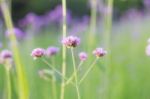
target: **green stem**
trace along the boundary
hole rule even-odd
[[[13,30],[13,25],[10,12],[7,4],[5,0],[0,0],[0,6],[2,10],[3,15],[7,29],[11,32],[11,36],[10,34],[9,38],[11,42],[11,45],[14,57],[15,64],[16,64],[17,80],[19,88],[19,92],[18,90],[19,95],[19,99],[28,99],[28,86],[27,81],[24,70],[21,60],[20,54],[17,44],[17,42],[14,31]]]
[[[63,74],[57,70],[57,69],[52,66],[54,65],[52,65],[43,58],[42,61],[46,64],[51,68],[53,69],[51,70],[53,70],[61,76],[64,81],[67,80],[68,80],[68,78],[63,76]],[[72,85],[75,85],[73,84],[75,83],[71,82]]]
[[[96,58],[88,69],[83,76],[79,82],[79,84],[81,84],[87,76],[91,70],[92,70],[98,59],[99,58]]]
[[[62,7],[63,11],[62,9],[63,21],[63,38],[65,38],[67,33],[67,29],[66,18],[66,7],[67,9],[66,4],[66,0],[62,0]],[[62,55],[62,74],[64,78],[66,75],[66,48],[63,44]],[[64,99],[65,89],[65,81],[63,78],[61,85],[60,99]]]
[[[52,87],[53,99],[57,99],[57,90],[56,87],[57,89],[56,84],[56,80],[55,76],[53,76],[52,81]],[[55,66],[55,63],[54,58],[53,56],[52,62],[53,66]],[[54,68],[55,68],[56,67],[54,67]],[[53,71],[54,71],[54,70],[53,69]]]
[[[72,81],[75,76],[76,73],[77,72],[78,72],[83,63],[83,61],[81,61],[78,66],[77,71],[75,72],[73,72],[73,73],[70,77],[66,82],[66,86],[67,85]]]
[[[7,99],[11,99],[11,84],[10,71],[10,65],[8,64],[5,65],[6,75],[6,77],[7,81],[6,79],[7,87]]]
[[[80,94],[79,90],[78,83],[77,71],[75,61],[74,52],[72,47],[71,50],[72,58],[74,71],[75,75],[74,73],[75,79],[76,86],[75,86],[77,91],[78,99],[80,99]]]

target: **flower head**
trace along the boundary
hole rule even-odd
[[[0,63],[4,63],[5,61],[13,59],[12,58],[12,52],[8,50],[3,50],[2,52],[1,50],[0,57]]]
[[[33,50],[31,54],[31,56],[35,59],[39,58],[45,55],[45,50],[42,48],[37,48]]]
[[[102,57],[107,54],[107,51],[102,48],[96,48],[93,52],[94,55],[98,57]]]
[[[62,44],[63,44],[67,47],[69,48],[74,47],[75,47],[80,44],[80,39],[78,37],[74,36],[69,36],[67,37],[62,40]]]
[[[83,52],[81,52],[80,54],[79,52],[79,57],[81,61],[85,61],[86,60],[88,56],[87,57],[87,53]]]
[[[47,47],[46,54],[45,52],[46,56],[48,56],[49,57],[54,55],[58,53],[57,52],[60,50],[56,47],[49,47],[48,49]]]

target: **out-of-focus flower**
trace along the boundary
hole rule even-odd
[[[66,47],[70,48],[78,46],[80,43],[80,39],[78,37],[74,36],[69,36],[67,37],[62,40],[62,45],[63,43]]]
[[[8,50],[2,50],[0,54],[0,63],[4,63],[9,60],[10,62],[12,59],[12,52]]]
[[[143,0],[143,3],[146,8],[150,8],[150,0]]]
[[[150,44],[148,44],[146,48],[146,55],[149,56],[150,56]]]
[[[79,57],[81,61],[85,61],[86,60],[88,56],[87,57],[87,53],[83,52],[81,52],[80,54],[79,52]]]
[[[49,12],[45,15],[45,22],[48,24],[55,23],[59,24],[62,23],[63,16],[62,13],[62,7],[63,6],[60,5],[56,6],[56,8],[53,8],[55,9]],[[70,24],[72,19],[72,17],[71,12],[67,10],[66,16],[66,20],[68,24]]]
[[[51,47],[47,48],[45,55],[46,53],[46,56],[50,57],[58,53],[59,49],[56,47]]]
[[[8,37],[12,35],[13,32],[17,38],[20,39],[24,38],[25,37],[25,33],[18,28],[14,28],[11,30],[7,30],[5,33],[6,37]]]
[[[96,48],[93,52],[94,55],[98,57],[102,57],[107,54],[107,51],[102,48]]]
[[[125,13],[122,17],[121,19],[124,20],[129,20],[127,19],[132,20],[134,21],[135,20],[141,19],[142,15],[143,17],[143,12],[140,11],[136,9],[129,9],[129,10],[125,12]]]
[[[44,21],[44,17],[36,15],[37,14],[30,12],[32,13],[28,13],[25,17],[26,18],[24,18],[19,21],[19,25],[20,27],[24,27],[31,26],[36,29],[40,29],[45,23]]]
[[[39,58],[45,55],[45,50],[42,48],[37,48],[33,50],[31,54],[31,56],[35,59]]]

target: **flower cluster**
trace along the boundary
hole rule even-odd
[[[2,50],[0,53],[0,63],[3,64],[7,61],[12,61],[12,56],[13,58],[12,52],[8,50]]]
[[[103,48],[96,48],[93,52],[94,55],[98,57],[102,57],[107,54],[107,50],[106,52]]]
[[[62,44],[69,48],[75,47],[79,45],[80,43],[80,39],[78,37],[74,36],[69,36],[67,37],[62,40]]]
[[[39,58],[43,56],[45,56],[50,57],[58,53],[59,49],[56,47],[50,46],[52,47],[48,47],[46,50],[42,48],[37,48],[32,51],[31,56],[35,59]],[[77,47],[80,43],[80,38],[79,38],[75,36],[69,36],[67,37],[62,39],[62,44],[68,48],[73,48]],[[93,54],[97,57],[102,57],[107,54],[107,50],[106,52],[103,48],[96,48],[93,52]],[[85,61],[86,60],[88,56],[87,53],[83,52],[80,52],[79,54],[79,58],[81,61]]]
[[[31,56],[35,59],[45,56],[50,57],[58,53],[59,49],[56,47],[50,47],[46,49],[46,50],[42,48],[37,48],[32,51]]]

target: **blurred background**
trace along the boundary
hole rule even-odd
[[[79,63],[78,54],[79,52],[84,51],[88,53],[88,60],[84,64],[81,69],[79,77],[84,73],[95,58],[92,54],[93,49],[100,46],[106,48],[108,52],[108,57],[103,58],[99,60],[95,67],[90,73],[80,87],[81,99],[150,99],[150,58],[145,52],[146,48],[149,44],[147,40],[150,38],[150,0],[114,0],[112,8],[107,3],[108,0],[67,0],[67,35],[75,35],[81,38],[81,45],[76,48],[76,62]],[[62,9],[61,0],[11,0],[10,10],[12,15],[12,18],[14,25],[19,48],[21,52],[21,57],[23,60],[25,71],[29,85],[30,93],[30,99],[52,99],[52,87],[53,87],[49,81],[46,81],[39,76],[38,71],[44,69],[49,69],[49,67],[45,64],[39,60],[34,61],[30,55],[32,49],[39,47],[46,48],[50,46],[55,46],[60,48],[60,52],[55,56],[48,60],[53,62],[53,64],[61,72],[61,65],[62,61],[61,57],[62,21]],[[7,30],[0,10],[0,50],[10,48],[10,42],[8,38]],[[0,65],[0,78],[3,80],[0,80],[0,99],[5,99],[5,77],[4,68]],[[76,89],[71,85],[66,86],[65,99],[77,99],[76,94]],[[69,52],[67,49],[67,77],[69,77],[73,70],[71,57]],[[12,78],[12,83],[13,87],[12,91],[13,95],[13,99],[18,99],[17,97],[18,95],[16,89],[17,84],[16,83],[15,78]],[[59,99],[60,91],[60,79],[58,76],[58,81],[56,81],[57,89],[57,99]],[[12,70],[12,76],[16,75],[15,74],[15,70]],[[111,9],[113,11],[111,14]]]

